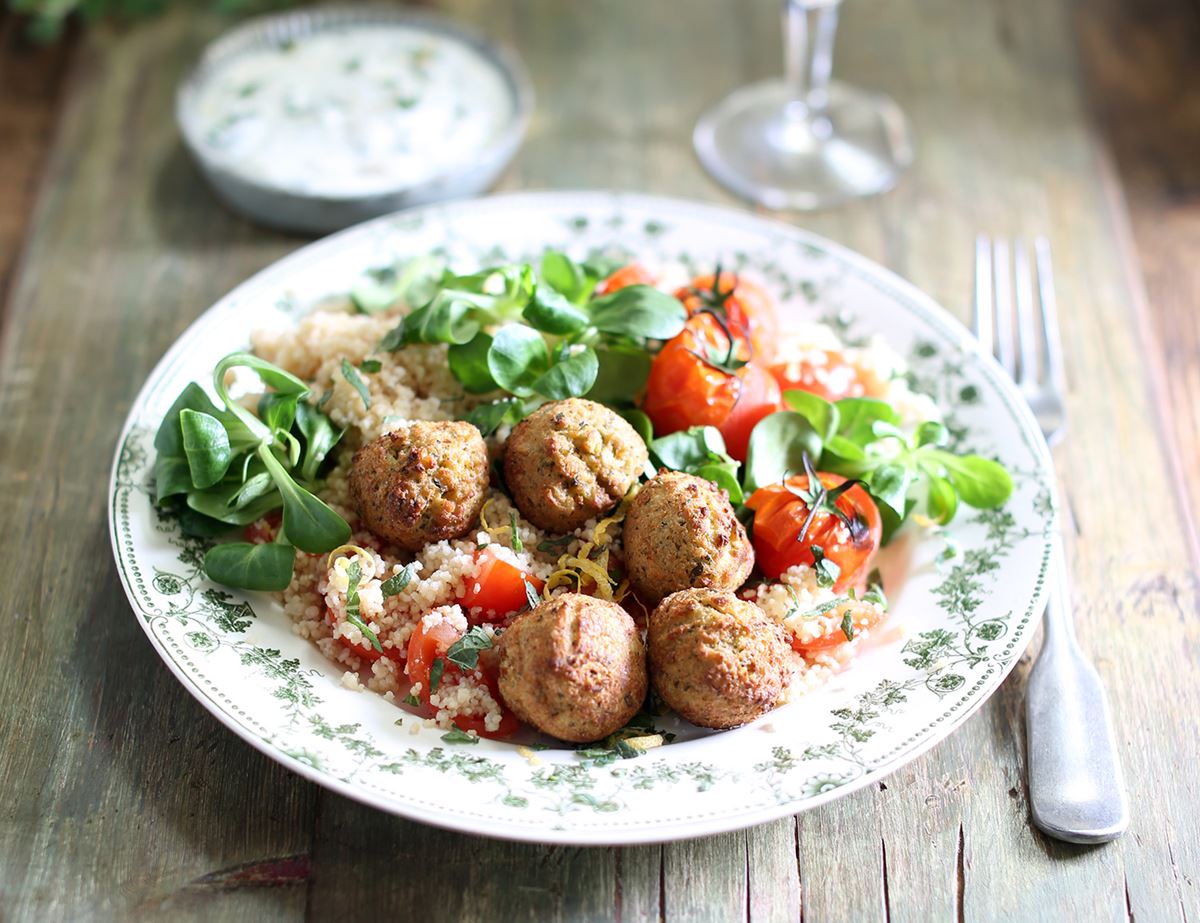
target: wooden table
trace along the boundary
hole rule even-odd
[[[1122,841],[1102,848],[1065,847],[1030,830],[1024,767],[1023,688],[1028,661],[960,732],[883,783],[796,818],[716,838],[633,849],[537,848],[451,834],[377,813],[293,776],[228,733],[168,674],[130,614],[111,562],[103,501],[113,443],[131,399],[154,362],[186,325],[232,285],[303,242],[256,228],[218,207],[182,151],[172,120],[173,88],[204,42],[227,24],[185,8],[132,27],[96,26],[49,51],[21,49],[11,18],[0,20],[0,264],[4,285],[0,324],[0,621],[0,908],[8,920],[167,917],[174,919],[410,919],[1013,920],[1200,920],[1200,756],[1195,513],[1200,499],[1200,314],[1200,156],[1200,7],[1192,0],[1072,4],[1007,0],[854,0],[845,9],[836,70],[846,79],[892,92],[911,117],[920,146],[916,166],[891,196],[793,220],[877,258],[965,316],[975,232],[1047,234],[1054,244],[1072,393],[1070,435],[1057,457],[1067,502],[1079,632],[1109,686],[1135,816]],[[690,129],[705,103],[778,68],[776,5],[770,0],[616,0],[591,4],[535,0],[452,0],[443,6],[521,51],[540,95],[531,135],[501,188],[621,187],[727,202],[689,153]]]

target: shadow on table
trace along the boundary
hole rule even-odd
[[[150,218],[157,235],[168,247],[184,250],[225,249],[251,243],[271,243],[301,245],[313,238],[261,227],[231,210],[218,199],[182,144],[177,141],[161,167],[151,187],[149,201]]]
[[[78,849],[95,855],[98,880],[82,886],[119,902],[118,913],[170,906],[182,910],[233,889],[304,883],[308,876],[284,865],[273,871],[270,862],[297,856],[306,870],[317,788],[259,754],[214,720],[165,667],[144,635],[111,564],[100,573],[89,610],[81,615],[70,661],[79,698],[72,722],[85,733],[75,735],[79,752],[63,762],[72,768],[72,778],[64,779],[60,816],[86,822]],[[97,560],[111,559],[107,529],[98,529],[79,552]],[[265,862],[261,876],[240,883],[212,873],[238,866]]]

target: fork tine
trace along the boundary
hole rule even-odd
[[[1047,373],[1050,383],[1059,395],[1065,394],[1065,374],[1051,259],[1050,246],[1046,238],[1040,237],[1035,240],[1034,247],[1043,324],[1043,340],[1045,348]]]
[[[1039,349],[1033,295],[1033,280],[1028,248],[1023,240],[1019,239],[1014,242],[1013,250],[1015,281],[1015,299],[1017,318],[1018,347],[1020,360],[1018,383],[1023,386],[1035,385],[1038,380],[1039,365],[1038,360]]]
[[[1016,368],[1016,358],[1014,349],[1013,318],[1014,312],[1010,252],[1007,240],[999,239],[993,241],[993,266],[995,301],[996,333],[996,357],[1009,376],[1015,378]]]
[[[975,256],[975,290],[973,324],[974,332],[982,347],[990,354],[994,348],[993,326],[994,322],[992,265],[990,239],[985,235],[981,234],[976,237]]]

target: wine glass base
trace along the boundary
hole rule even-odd
[[[890,98],[833,82],[828,83],[826,104],[813,114],[795,100],[788,86],[779,79],[740,88],[703,115],[695,128],[693,140],[699,160],[714,178],[736,194],[772,209],[815,209],[890,190],[912,160],[913,150],[907,122],[901,110]]]

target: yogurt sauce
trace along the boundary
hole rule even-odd
[[[504,73],[490,60],[457,38],[399,24],[348,27],[304,36],[286,44],[233,56],[210,72],[197,96],[196,119],[201,144],[224,164],[246,178],[290,191],[341,198],[384,192],[422,182],[476,157],[480,148],[492,143],[514,116],[515,102]]]

